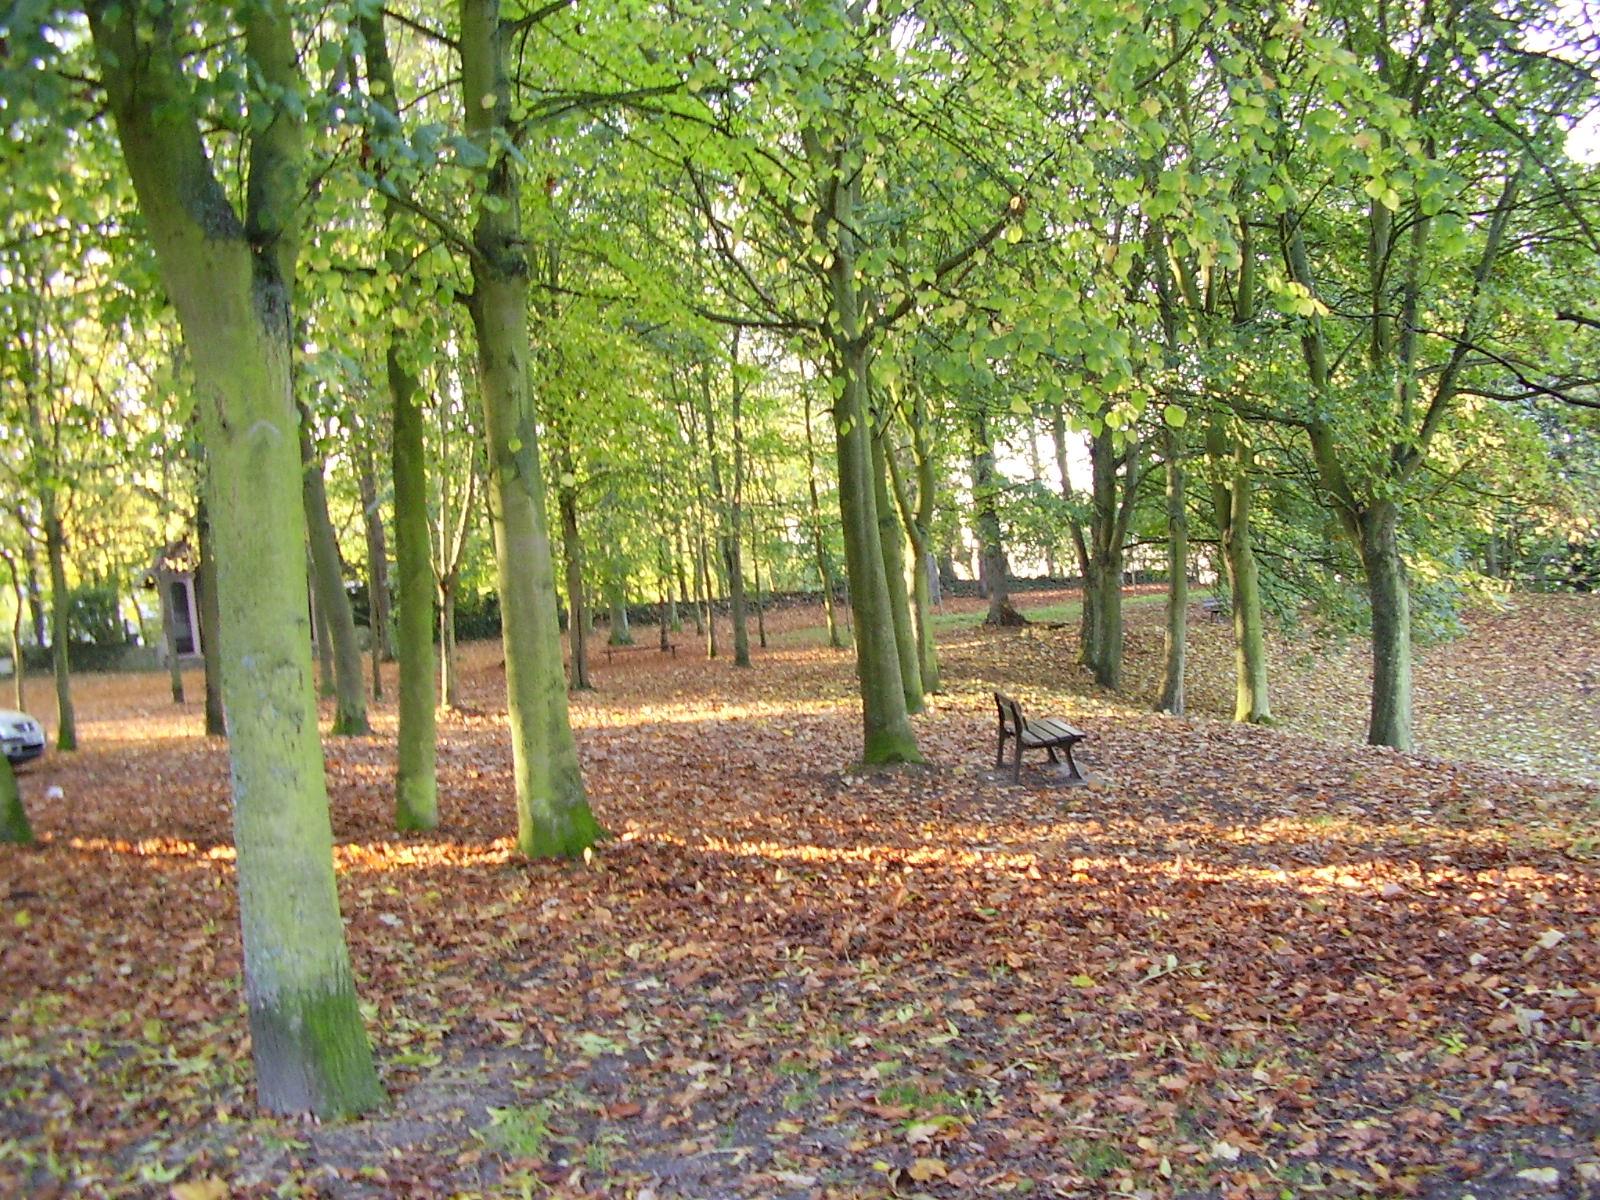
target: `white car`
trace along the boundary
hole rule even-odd
[[[14,766],[33,761],[45,752],[46,739],[44,729],[38,721],[19,711],[0,709],[0,741],[7,759]]]

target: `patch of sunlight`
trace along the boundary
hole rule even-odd
[[[443,867],[472,867],[502,865],[512,860],[515,850],[515,840],[506,836],[486,843],[466,843],[439,841],[356,843],[342,843],[334,847],[335,866],[341,874],[364,874]]]

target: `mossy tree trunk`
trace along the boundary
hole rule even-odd
[[[318,740],[306,615],[305,530],[296,413],[291,394],[291,302],[304,153],[298,113],[303,112],[291,30],[282,10],[255,6],[239,14],[247,51],[268,88],[298,101],[272,108],[252,99],[245,217],[241,222],[211,171],[199,126],[200,103],[180,67],[178,13],[169,7],[145,14],[137,4],[93,4],[88,11],[109,103],[167,292],[177,310],[193,370],[208,461],[223,629],[224,691],[232,725],[230,743],[245,993],[260,1102],[268,1111],[335,1117],[372,1108],[383,1098],[358,1008],[338,904],[324,773]]]
[[[385,363],[393,415],[391,460],[394,489],[397,608],[395,625],[399,674],[397,775],[395,784],[396,826],[402,830],[427,830],[438,826],[436,751],[437,732],[433,620],[434,574],[431,560],[423,412],[419,400],[417,379],[406,366],[398,343],[399,331],[392,331]]]
[[[302,487],[306,529],[310,545],[317,610],[322,627],[330,641],[334,661],[335,711],[331,732],[336,735],[358,735],[368,733],[364,670],[349,595],[345,588],[343,564],[328,507],[322,460],[317,452],[312,434],[310,412],[304,405],[299,406],[299,441],[302,464]]]
[[[32,845],[35,838],[21,799],[20,788],[9,760],[0,755],[0,844],[21,845]]]
[[[433,636],[435,580],[432,559],[424,417],[418,377],[406,355],[406,332],[396,324],[389,328],[384,361],[391,413],[390,469],[393,486],[396,600],[393,629],[398,670],[397,763],[395,782],[395,825],[401,831],[431,830],[438,825],[437,764],[437,701]],[[369,90],[382,97],[381,112],[391,114],[399,102],[381,11],[372,7],[359,15]],[[383,203],[386,268],[404,279],[408,260],[394,233],[405,218],[395,204]],[[375,538],[369,531],[369,552],[377,561],[383,555],[381,522]],[[385,602],[382,623],[387,628],[387,587],[374,582]],[[364,487],[363,504],[370,504]]]
[[[462,0],[460,35],[463,95],[468,133],[490,157],[473,229],[471,315],[476,337],[502,625],[517,804],[519,851],[532,858],[577,856],[603,835],[587,801],[570,722],[536,416],[530,388],[529,273],[521,216],[517,160],[503,148],[510,142],[511,83],[506,70],[506,40],[511,34],[496,0]]]
[[[853,618],[858,681],[863,711],[863,761],[868,764],[923,762],[910,721],[880,531],[873,449],[875,428],[871,406],[871,349],[857,271],[856,223],[860,206],[861,173],[851,166],[856,154],[848,138],[806,129],[801,136],[816,184],[816,202],[826,213],[833,260],[826,270],[830,306],[826,330],[838,470],[840,509]]]

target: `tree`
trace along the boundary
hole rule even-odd
[[[518,813],[518,848],[531,857],[572,856],[592,845],[603,833],[588,805],[569,719],[535,409],[529,387],[529,270],[522,220],[519,158],[510,139],[512,84],[507,67],[507,43],[516,31],[495,0],[462,0],[460,43],[465,129],[485,159],[469,253],[473,288],[467,302],[477,339],[478,382],[482,400],[503,634]]]
[[[34,842],[34,835],[21,799],[20,791],[10,760],[0,756],[0,801],[0,844],[29,845]]]
[[[168,295],[177,309],[194,374],[207,452],[223,631],[224,695],[233,726],[230,741],[247,1004],[260,1101],[267,1110],[335,1116],[369,1109],[382,1097],[357,1002],[338,907],[323,768],[317,737],[305,599],[304,521],[296,413],[291,392],[291,315],[304,152],[303,115],[306,95],[287,13],[253,6],[236,11],[252,76],[262,83],[244,96],[251,119],[236,141],[249,178],[241,214],[219,182],[200,130],[207,104],[180,58],[188,30],[169,7],[93,3],[87,11],[103,84]]]

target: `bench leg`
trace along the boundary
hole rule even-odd
[[[1020,773],[1022,761],[1023,744],[1019,735],[1016,740],[1016,746],[1013,763],[1013,784],[1020,784]]]
[[[1074,758],[1071,744],[1064,746],[1069,770],[1068,778],[1074,782],[1085,782],[1084,778],[1077,767]]]
[[[1005,751],[1006,735],[1003,733],[998,736],[997,742],[996,769],[1003,767],[1005,760]]]

